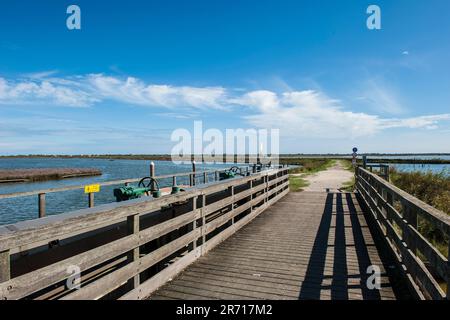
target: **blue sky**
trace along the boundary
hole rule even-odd
[[[58,153],[63,154],[112,153],[169,153],[174,144],[169,138],[173,130],[179,128],[192,129],[194,120],[202,120],[204,128],[280,128],[280,151],[295,153],[347,153],[355,144],[363,152],[450,152],[450,4],[448,0],[418,1],[354,1],[350,0],[322,1],[231,1],[219,0],[151,1],[17,0],[0,3],[0,154]],[[68,30],[66,26],[66,7],[76,3],[81,9],[81,30]],[[382,30],[368,30],[366,9],[371,3],[381,7]]]

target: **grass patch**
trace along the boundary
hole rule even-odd
[[[335,164],[335,159],[315,158],[294,158],[290,159],[282,159],[279,161],[283,164],[294,165],[298,165],[302,167],[296,168],[291,170],[291,173],[300,173],[311,174],[326,170]]]
[[[427,172],[421,172],[417,171],[413,172],[400,172],[391,167],[390,172],[390,178],[392,183],[401,189],[430,205],[442,211],[447,214],[450,214],[450,175],[446,174],[446,172],[437,173]]]
[[[344,186],[339,189],[346,192],[353,192],[355,188],[355,177],[351,177],[353,178],[351,180],[344,183],[343,185]]]
[[[413,172],[400,172],[391,167],[390,172],[390,180],[394,185],[426,203],[447,214],[450,214],[450,176],[445,172],[438,173],[417,171]],[[448,257],[448,245],[449,239],[441,230],[436,228],[423,217],[418,216],[418,231],[434,245],[444,256]]]

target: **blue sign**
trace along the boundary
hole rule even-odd
[[[355,147],[352,149],[354,153],[355,153],[359,150]]]

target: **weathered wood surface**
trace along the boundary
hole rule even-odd
[[[184,192],[155,199],[136,199],[121,203],[103,205],[98,207],[8,226],[0,230],[0,299],[48,299],[58,298],[67,299],[97,299],[111,296],[126,299],[139,299],[144,298],[198,257],[204,254],[226,239],[288,193],[288,169],[281,168],[257,173],[250,176],[212,183],[191,188]],[[90,239],[95,241],[91,245],[64,254],[53,248],[52,243],[60,244],[63,240],[65,248],[70,248],[71,244],[82,244]],[[81,277],[80,288],[76,289],[68,285],[73,267],[77,267]],[[11,251],[15,254],[14,264],[10,261]],[[18,273],[20,265],[28,268]],[[38,259],[47,254],[51,259]],[[254,183],[255,189],[247,188]]]
[[[450,237],[450,216],[430,206],[409,194],[387,182],[376,175],[362,168],[358,168],[356,173],[356,186],[361,195],[368,213],[371,217],[370,221],[383,235],[383,239],[392,252],[397,256],[400,268],[404,270],[403,276],[409,283],[410,289],[416,292],[417,298],[424,299],[442,300],[449,297],[450,271],[448,252],[446,257],[427,239],[420,232],[418,228],[418,217],[448,238]],[[447,282],[447,294],[441,286],[440,282]]]
[[[396,299],[402,290],[394,290],[389,276],[393,263],[390,258],[380,255],[355,194],[347,193],[332,193],[305,192],[289,194],[257,217],[251,222],[191,265],[177,277],[150,296],[150,299],[342,299]],[[369,265],[377,265],[381,270],[381,289],[370,290],[366,284],[368,278],[367,269]]]

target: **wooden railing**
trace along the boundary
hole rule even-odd
[[[366,164],[365,167],[366,170],[367,168],[370,172],[374,172],[376,173],[381,177],[387,181],[390,181],[390,169],[389,165],[381,164]]]
[[[448,257],[450,253],[449,241],[450,233],[450,218],[446,213],[439,211],[389,183],[373,173],[359,166],[356,170],[356,188],[364,201],[371,216],[372,221],[381,232],[388,246],[397,257],[398,265],[413,292],[421,299],[450,299],[450,269]],[[420,230],[423,224],[428,225],[442,236],[440,247],[444,246],[446,252],[438,249],[438,245],[432,244],[432,240],[427,238]]]
[[[174,195],[168,195],[156,199],[148,197],[86,209],[0,227],[0,299],[96,299],[105,298],[138,299],[144,298],[168,281],[184,268],[242,227],[289,192],[288,167],[263,171],[242,177],[196,186]]]
[[[155,175],[155,166],[153,162],[150,165],[149,176],[158,180],[170,179],[172,185],[177,185],[180,179],[181,178],[185,178],[187,184],[191,186],[212,181],[218,181],[220,173],[225,171],[227,169],[198,171],[195,170],[195,161],[193,164],[193,171],[173,174],[161,175]],[[32,196],[37,196],[38,200],[37,202],[38,206],[38,217],[41,218],[46,216],[46,195],[52,193],[56,193],[77,190],[83,191],[86,185],[75,185],[71,186],[21,192],[5,194],[0,194],[0,200]],[[101,187],[119,185],[126,185],[139,182],[142,178],[131,178],[129,179],[125,179],[101,182],[96,183]],[[87,193],[87,207],[94,207],[94,199],[95,193]],[[258,169],[256,166],[240,166],[241,170],[248,172]]]

